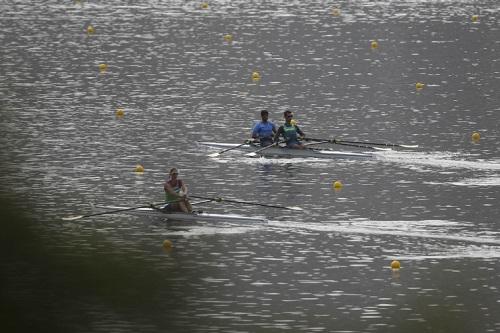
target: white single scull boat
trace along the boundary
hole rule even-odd
[[[361,152],[339,151],[334,150],[313,148],[299,149],[292,149],[279,146],[281,147],[272,147],[256,153],[260,156],[267,157],[284,157],[307,158],[312,157],[316,158],[339,159],[367,159],[374,158],[375,154],[368,152]],[[258,145],[252,144],[243,144],[245,145],[230,143],[204,142],[198,142],[199,145],[222,149],[236,148],[234,150],[243,150],[247,152],[254,152],[262,148]]]
[[[132,210],[128,210],[127,213],[134,212],[147,215],[155,215],[167,218],[168,220],[179,221],[209,222],[228,222],[251,223],[266,223],[267,219],[263,217],[258,217],[246,216],[235,214],[224,214],[208,213],[200,211],[193,211],[192,213],[174,212],[169,212],[162,209],[162,207],[156,208],[146,207],[142,207]],[[118,214],[121,211],[125,211],[128,207],[106,206],[101,206],[100,208],[116,210]]]

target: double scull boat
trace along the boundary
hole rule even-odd
[[[242,150],[249,153],[256,152],[258,156],[269,157],[305,158],[315,157],[313,158],[340,159],[370,159],[375,157],[374,153],[366,152],[336,151],[336,150],[312,148],[300,149],[292,149],[280,146],[271,147],[261,151],[262,146],[250,143],[241,144],[229,143],[205,142],[198,142],[199,145],[205,146],[213,148]]]

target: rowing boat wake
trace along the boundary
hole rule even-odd
[[[378,152],[377,156],[379,160],[411,166],[427,166],[448,169],[465,169],[491,171],[500,171],[500,160],[496,159],[487,160],[478,158],[473,156],[456,153],[446,152],[433,152],[429,153],[419,152],[404,152],[386,151],[384,152]]]

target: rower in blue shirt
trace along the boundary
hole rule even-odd
[[[269,114],[267,110],[261,110],[261,116],[262,120],[255,125],[252,131],[252,138],[259,140],[261,146],[264,147],[273,144],[273,138],[277,131],[276,129],[276,125],[268,120]]]
[[[287,148],[303,149],[306,147],[298,140],[304,139],[305,135],[301,130],[296,124],[292,124],[292,120],[293,116],[292,112],[287,109],[284,113],[285,123],[280,127],[275,135],[274,141],[277,143],[279,140],[280,136],[283,136]]]

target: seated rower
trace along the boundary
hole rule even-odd
[[[274,139],[275,143],[278,143],[280,136],[283,136],[287,148],[300,149],[304,149],[305,147],[298,139],[304,139],[305,135],[296,124],[292,124],[292,120],[293,116],[292,112],[288,110],[284,111],[285,124],[279,127]]]
[[[169,179],[165,182],[164,187],[166,198],[167,206],[164,208],[168,211],[180,211],[186,213],[191,213],[192,209],[191,205],[188,200],[187,195],[187,187],[182,180],[177,178],[178,176],[178,172],[176,168],[172,168],[169,173]]]
[[[276,125],[268,120],[269,114],[267,110],[261,110],[261,118],[262,120],[255,125],[252,131],[252,138],[260,141],[260,145],[263,147],[269,146],[269,145],[273,144],[273,137],[276,133]]]

